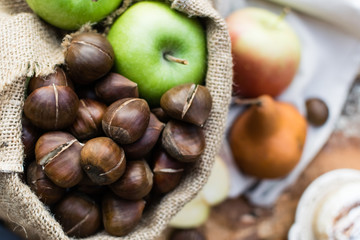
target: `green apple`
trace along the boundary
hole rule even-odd
[[[100,21],[116,9],[120,4],[123,0],[26,0],[31,9],[39,16],[44,20],[50,24],[59,28],[67,30],[74,30],[80,28],[84,24],[88,22],[94,23]]]
[[[203,83],[205,77],[207,64],[206,34],[201,24],[198,19],[189,17],[171,8],[168,4],[161,2],[142,1],[134,4],[128,9],[118,18],[109,31],[108,38],[114,49],[115,55],[115,71],[123,75],[138,84],[140,97],[144,98],[153,106],[158,106],[162,94],[174,86],[185,83],[195,83],[199,84]]]
[[[235,94],[244,97],[257,97],[264,94],[270,95],[274,97],[280,94],[289,86],[298,70],[300,61],[301,49],[300,42],[296,34],[291,27],[284,19],[284,15],[279,16],[267,10],[253,7],[248,7],[233,12],[226,19],[232,44],[232,50],[234,67],[233,90]]]

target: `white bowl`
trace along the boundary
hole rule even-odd
[[[347,204],[351,201],[358,202],[360,201],[360,191],[356,191],[356,189],[360,189],[360,171],[352,169],[339,169],[327,173],[319,177],[310,184],[303,194],[298,204],[296,212],[295,221],[288,234],[288,240],[321,240],[315,234],[315,228],[324,230],[329,228],[331,222],[330,218],[334,217],[338,214],[338,210],[343,209],[343,204]],[[329,218],[329,221],[323,220]],[[342,239],[340,238],[332,238],[334,239]],[[332,239],[330,238],[323,238],[326,239]]]

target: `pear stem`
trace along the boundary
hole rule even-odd
[[[234,98],[234,103],[238,105],[255,105],[260,106],[262,105],[262,101],[261,100],[257,98],[253,99],[244,99],[236,98],[235,100]]]
[[[284,19],[291,11],[292,10],[288,7],[284,7],[282,10],[282,11],[278,17],[274,25],[276,27],[278,23]]]
[[[168,53],[165,53],[164,56],[166,60],[178,63],[185,65],[188,65],[188,61],[184,59],[178,58],[173,56]]]

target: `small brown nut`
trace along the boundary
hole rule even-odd
[[[114,194],[109,193],[103,198],[102,205],[102,210],[103,222],[106,232],[112,235],[117,236],[123,236],[131,232],[137,225],[141,219],[142,215],[145,205],[145,200],[140,200],[134,201],[124,200],[118,197]]]
[[[78,86],[75,91],[76,91],[77,94],[79,99],[91,99],[97,101],[102,102],[100,98],[96,95],[94,88],[94,84],[91,84],[87,85],[78,85]]]
[[[63,129],[71,125],[75,119],[79,104],[79,100],[77,96],[73,90],[69,87],[65,86],[57,86],[54,84],[52,85],[39,88],[32,92],[26,99],[24,105],[24,113],[27,118],[36,126],[43,129],[50,130],[58,130]]]
[[[206,239],[203,233],[196,229],[177,229],[172,232],[169,240],[206,240]]]
[[[161,107],[157,107],[159,108],[152,108],[151,111],[161,122],[167,123],[170,119],[170,118],[164,111]]]
[[[33,158],[35,154],[34,151],[36,142],[40,136],[41,134],[41,130],[36,127],[24,116],[22,116],[22,142],[24,145],[24,153],[26,158],[29,159]]]
[[[65,188],[73,187],[80,182],[83,176],[83,172],[80,165],[80,153],[82,146],[77,139],[70,134],[65,132],[56,131],[54,132],[48,132],[42,135],[38,140],[35,147],[35,151],[36,161],[38,165],[42,166],[45,173],[56,185]]]
[[[109,186],[112,191],[121,198],[129,200],[138,200],[143,198],[150,193],[153,185],[153,174],[150,168],[147,163],[143,160],[139,160],[135,161],[129,161],[127,164],[126,170],[122,177],[117,181]]]
[[[86,142],[86,143],[81,151],[81,165],[83,169],[91,180],[93,182],[99,185],[107,185],[112,183],[118,180],[122,176],[125,171],[126,165],[125,155],[123,149],[117,145],[114,141],[107,137],[98,137],[90,140]]]
[[[32,77],[29,82],[28,87],[28,94],[41,87],[48,86],[52,86],[50,85],[54,84],[57,86],[67,86],[74,90],[74,87],[72,82],[68,79],[67,78],[65,72],[59,67],[55,67],[55,72],[46,76],[40,77]]]
[[[160,102],[161,107],[167,114],[173,118],[194,124],[198,126],[203,126],[207,119],[210,113],[212,106],[212,99],[211,95],[209,91],[205,86],[188,83],[176,86],[170,89],[162,95]]]
[[[125,152],[127,159],[140,159],[145,157],[153,148],[157,142],[162,131],[165,126],[165,124],[159,121],[154,114],[150,113],[150,120],[145,132],[142,137],[133,143],[129,144],[123,145],[122,146]]]
[[[195,125],[175,120],[170,120],[166,125],[163,131],[162,136],[162,146],[171,156],[179,161],[184,162],[194,162],[200,157],[203,152],[205,148],[205,136],[202,128]]]
[[[139,98],[138,88],[137,84],[134,82],[117,73],[110,73],[98,81],[95,86],[95,91],[96,95],[106,103],[110,104],[120,99],[125,98]]]
[[[86,237],[95,234],[99,229],[101,225],[101,212],[99,207],[92,199],[87,196],[83,194],[77,193],[72,193],[67,196],[55,206],[54,211],[55,217],[59,222],[63,228],[64,231],[68,236],[80,238],[81,237]]]
[[[154,175],[154,187],[157,192],[161,193],[165,193],[169,192],[175,188],[179,184],[183,174],[184,170],[184,163],[180,162],[173,158],[162,149],[157,149],[155,152],[153,157],[154,165],[153,171]]]
[[[43,168],[35,163],[37,162],[33,162],[28,166],[27,173],[27,183],[32,191],[33,191],[44,204],[51,205],[55,203],[61,199],[65,192],[65,189],[58,186],[53,183],[46,175],[42,169]]]
[[[115,102],[108,107],[104,115],[102,122],[102,126],[104,131],[107,136],[111,138],[115,141],[120,144],[129,144],[134,142],[140,138],[144,134],[149,123],[150,115],[150,110],[148,105],[146,101],[142,99],[136,98],[124,98],[126,99],[121,99]]]
[[[70,129],[70,131],[74,136],[80,140],[86,140],[95,137],[99,136],[103,133],[102,128],[102,119],[107,107],[106,105],[100,102],[90,99],[80,99],[79,106],[76,119]]]
[[[111,45],[106,38],[100,34],[91,32],[86,32],[77,35],[71,39],[71,41],[65,52],[65,62],[67,66],[69,75],[72,81],[76,83],[83,84],[88,84],[100,78],[109,72],[114,62],[114,53],[113,49]]]
[[[329,114],[329,110],[325,102],[322,100],[318,98],[310,98],[306,100],[306,114],[308,122],[314,126],[321,126],[327,121]]]

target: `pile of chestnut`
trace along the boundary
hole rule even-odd
[[[179,184],[185,168],[198,159],[204,151],[205,139],[202,127],[209,116],[212,105],[212,98],[206,87],[194,84],[183,84],[168,90],[161,98],[160,107],[150,108],[147,102],[139,97],[137,84],[119,74],[111,72],[114,59],[113,49],[105,37],[96,33],[82,33],[73,37],[65,52],[65,65],[57,67],[55,72],[47,76],[34,77],[29,80],[24,108],[22,136],[27,163],[26,180],[31,189],[50,209],[63,228],[67,235],[74,237],[84,237],[92,235],[104,228],[111,235],[124,236],[133,230],[141,219],[145,206],[153,195],[162,196],[172,190]]]

